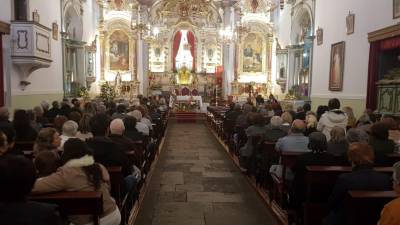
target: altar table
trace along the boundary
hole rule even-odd
[[[198,104],[200,108],[201,108],[203,104],[202,99],[202,97],[200,96],[182,96],[178,95],[180,96],[176,96],[176,101],[181,102],[185,101],[189,101],[189,99],[192,99],[192,101],[196,101]],[[174,102],[175,103],[173,98],[171,95],[170,100],[170,107],[173,107]]]

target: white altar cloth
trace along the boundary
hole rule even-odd
[[[180,96],[176,96],[176,101],[189,101],[189,99],[192,99],[192,101],[196,101],[198,104],[200,108],[201,108],[203,104],[202,99],[202,97],[200,96],[184,96],[178,95]],[[171,107],[175,104],[175,100],[171,95],[170,100],[170,107]]]

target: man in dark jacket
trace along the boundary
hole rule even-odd
[[[107,136],[110,120],[108,116],[104,114],[97,114],[90,119],[90,125],[91,131],[94,137],[89,139],[86,141],[89,147],[93,150],[93,154],[95,161],[100,163],[105,166],[122,166],[122,171],[125,176],[131,175],[132,171],[132,167],[130,164],[128,159],[122,150]]]
[[[29,160],[22,156],[9,155],[1,158],[0,159],[0,225],[59,225],[61,224],[61,220],[57,212],[57,206],[55,205],[43,203],[27,201],[27,197],[31,191],[36,180],[36,172],[33,163]]]
[[[328,206],[330,210],[330,213],[325,221],[324,225],[337,225],[344,224],[343,219],[343,210],[342,205],[348,191],[355,190],[378,191],[382,191],[391,190],[392,183],[390,176],[373,171],[374,159],[374,153],[372,147],[365,143],[356,142],[349,145],[348,158],[353,167],[353,171],[350,173],[340,175],[333,190],[328,202]]]
[[[59,103],[58,101],[53,101],[52,104],[52,108],[46,112],[44,113],[44,117],[48,118],[49,122],[52,123],[53,123],[55,117],[60,114],[60,110]]]
[[[271,142],[275,142],[279,139],[287,135],[287,134],[288,133],[281,129],[281,126],[283,122],[282,118],[278,116],[273,116],[270,121],[270,124],[266,127],[268,128],[265,135],[265,141]]]
[[[240,114],[241,116],[241,105],[239,104],[235,104],[233,108],[234,109],[227,113],[226,114],[226,120],[229,120],[235,122],[237,118],[238,118]]]
[[[125,152],[129,152],[135,150],[135,143],[130,139],[129,138],[124,136],[125,128],[124,123],[122,119],[115,119],[111,122],[110,127],[110,133],[109,137],[119,148]]]

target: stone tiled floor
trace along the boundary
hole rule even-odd
[[[162,153],[151,180],[143,203],[138,215],[135,225],[264,225],[273,225],[277,223],[245,178],[233,164],[220,145],[204,124],[183,124],[171,123]]]

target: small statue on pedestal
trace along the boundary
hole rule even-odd
[[[116,94],[118,97],[121,96],[122,92],[122,78],[120,72],[118,72],[115,77],[114,86]]]

